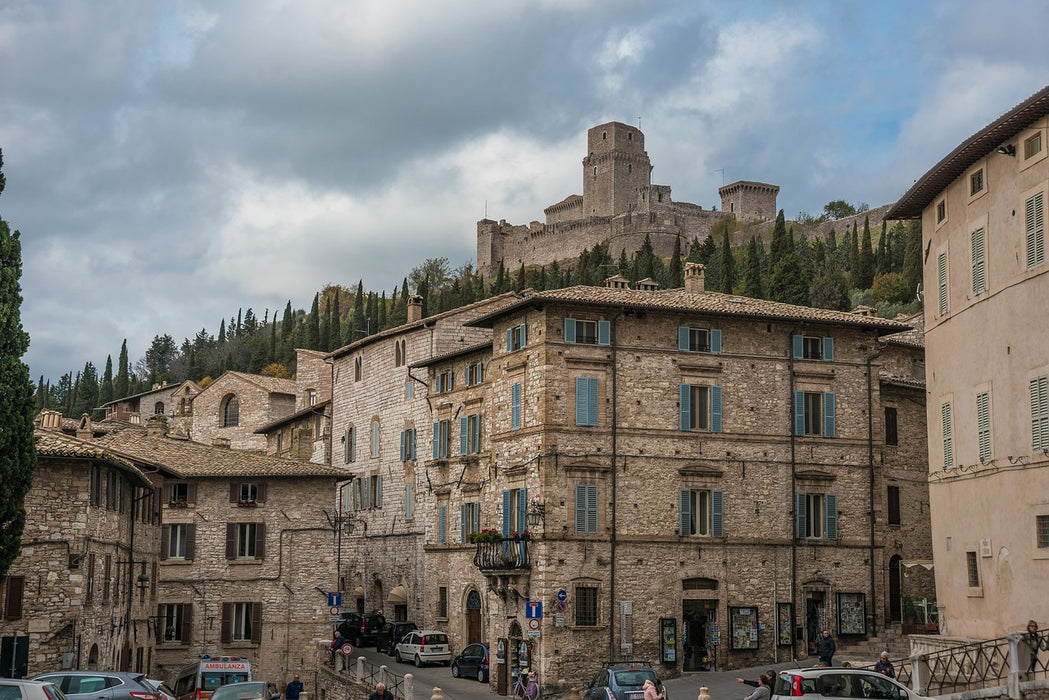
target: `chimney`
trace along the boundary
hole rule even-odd
[[[61,427],[61,421],[62,417],[59,412],[52,410],[45,410],[41,412],[41,427],[47,429],[57,429]]]
[[[423,308],[423,298],[419,295],[409,295],[407,302],[407,322],[411,323],[421,321]]]
[[[698,263],[686,262],[684,268],[684,283],[686,291],[692,293],[701,293],[705,292],[705,266]]]
[[[651,278],[646,278],[636,282],[636,290],[651,291],[658,291],[660,288],[660,284]]]
[[[213,447],[223,449],[230,449],[231,443],[230,438],[226,437],[214,437],[212,444]]]
[[[148,417],[146,425],[147,436],[152,437],[165,437],[168,432],[168,423],[167,416],[162,414],[155,414]]]
[[[89,441],[93,439],[93,428],[89,413],[83,413],[76,430],[76,438]]]
[[[605,286],[608,288],[625,289],[629,289],[629,280],[619,274],[605,278]]]

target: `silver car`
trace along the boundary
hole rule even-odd
[[[397,662],[414,662],[417,667],[430,663],[442,663],[447,666],[451,663],[452,655],[447,636],[444,632],[433,630],[414,630],[404,636],[395,647],[394,654]]]
[[[46,672],[34,676],[34,680],[50,681],[59,687],[69,700],[160,700],[160,696],[156,689],[146,681],[145,676],[140,673],[109,671],[71,671]]]
[[[0,700],[66,700],[66,696],[62,692],[55,684],[48,681],[42,681],[19,679],[0,678]]]

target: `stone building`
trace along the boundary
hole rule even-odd
[[[152,415],[168,415],[170,428],[187,433],[192,422],[192,401],[201,391],[200,387],[190,379],[179,384],[167,384],[156,386],[151,390],[128,397],[119,398],[102,405],[105,410],[104,419],[122,421],[143,426]]]
[[[96,427],[87,419],[74,424],[76,436],[63,433],[61,416],[55,412],[43,412],[37,432],[37,463],[33,484],[24,501],[27,517],[19,556],[1,582],[0,636],[4,641],[3,675],[13,668],[20,677],[61,668],[104,668],[145,672],[152,666],[155,639],[151,622],[157,593],[160,506],[154,486],[168,473],[165,468],[140,469],[135,463],[95,443]]]
[[[544,210],[545,222],[534,221],[527,225],[516,225],[485,218],[477,223],[477,270],[490,279],[502,264],[509,270],[515,270],[521,265],[547,265],[553,262],[574,263],[581,251],[606,242],[614,259],[625,249],[628,255],[640,248],[648,236],[657,255],[669,258],[679,237],[684,250],[696,238],[705,239],[713,224],[728,213],[741,220],[771,221],[776,218],[778,186],[743,180],[720,188],[722,211],[705,210],[700,205],[672,200],[670,186],[651,184],[652,165],[645,149],[645,135],[638,128],[618,122],[609,122],[589,129],[587,135],[587,153],[582,162],[583,195],[571,195]]]
[[[331,444],[331,391],[332,371],[331,366],[326,360],[326,353],[298,348],[295,383],[296,391],[295,412],[260,426],[253,432],[265,436],[267,441],[266,454],[283,458],[300,459],[322,464],[329,464]]]
[[[239,450],[266,452],[268,443],[267,436],[256,432],[258,428],[295,413],[298,403],[296,381],[232,371],[227,371],[193,399],[193,418],[190,437],[193,441],[208,445],[218,443]]]
[[[1036,591],[1049,569],[1049,332],[1043,306],[1049,298],[1049,270],[1045,258],[1045,211],[1049,182],[1049,87],[1045,87],[964,141],[914,183],[886,216],[891,219],[921,219],[923,241],[928,397],[929,484],[935,569],[941,631],[954,637],[989,639],[1024,630],[1027,620],[1033,618],[1044,628],[1049,615],[1049,601]]]
[[[923,438],[909,428],[894,435],[912,442],[886,446],[885,417],[892,406],[906,422],[922,412],[920,380],[907,374],[921,347],[880,342],[908,325],[871,316],[799,307],[704,291],[702,266],[688,266],[686,289],[666,290],[580,287],[514,296],[482,316],[456,318],[463,328],[396,328],[375,344],[347,347],[336,361],[335,426],[348,429],[346,458],[355,477],[343,500],[360,526],[342,541],[355,564],[344,585],[362,595],[360,605],[447,630],[456,649],[479,638],[508,649],[507,661],[492,671],[493,688],[505,694],[515,664],[533,664],[551,691],[579,685],[601,659],[639,658],[657,661],[663,677],[705,668],[735,668],[770,662],[778,655],[805,656],[808,641],[825,626],[847,647],[882,635],[903,595],[933,596],[931,581],[892,591],[889,571],[928,557]],[[545,610],[538,637],[528,637],[527,610],[536,602]],[[403,585],[405,603],[399,611],[384,594]],[[407,346],[406,369],[393,368],[399,342]],[[356,364],[363,368],[357,384],[338,378]],[[880,377],[884,356],[894,371]],[[420,344],[449,335],[456,342]],[[490,330],[491,341],[467,334]]]

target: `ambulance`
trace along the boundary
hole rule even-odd
[[[246,658],[234,656],[218,656],[204,655],[199,662],[185,668],[179,673],[172,687],[177,700],[207,700],[217,688],[228,684],[252,681],[251,665]]]

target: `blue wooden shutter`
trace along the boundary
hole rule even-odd
[[[522,488],[518,490],[518,522],[516,528],[518,532],[522,532],[527,529],[527,510],[528,506],[527,493],[527,488]]]
[[[803,358],[804,350],[804,337],[800,335],[794,335],[792,338],[792,354],[795,359],[799,359]]]
[[[432,458],[437,460],[440,456],[440,422],[433,422],[433,451]]]
[[[380,508],[382,507],[383,499],[383,477],[381,473],[373,477],[376,481],[375,504],[374,502],[375,507]]]
[[[582,485],[576,485],[575,490],[575,533],[586,533],[586,486]]]
[[[409,451],[408,449],[409,459],[416,459],[416,428],[409,429]]]
[[[503,506],[502,529],[503,538],[508,538],[511,530],[511,490],[503,490]]]
[[[517,328],[519,329],[520,343],[521,347],[527,346],[527,324],[522,324]]]
[[[822,337],[822,359],[825,361],[834,361],[834,341],[833,337]]]
[[[589,378],[580,377],[576,379],[576,404],[575,408],[576,418],[575,423],[579,426],[584,426],[589,425],[588,412],[589,386]]]
[[[347,428],[344,432],[343,438],[344,456],[344,463],[350,463],[350,430]]]
[[[564,339],[566,343],[576,343],[576,323],[574,318],[565,317],[564,322]]]
[[[826,516],[825,531],[826,539],[833,540],[838,540],[838,535],[837,526],[838,518],[836,494],[826,494],[825,499],[825,506]]]
[[[349,429],[350,457],[350,462],[356,461],[356,430],[354,426]]]
[[[691,506],[692,502],[690,489],[679,489],[679,536],[688,536],[692,534],[691,529]]]
[[[722,433],[722,386],[710,386],[711,398],[711,433]]]
[[[794,407],[795,413],[794,418],[795,424],[794,429],[795,435],[805,435],[805,392],[801,391],[794,391]]]
[[[513,328],[508,328],[506,332],[506,351],[507,353],[511,352],[512,348],[513,332]]]
[[[678,351],[690,351],[690,327],[680,326],[678,329]]]
[[[588,383],[589,385],[588,410],[590,422],[589,425],[596,426],[599,424],[599,380],[596,378],[590,378]]]
[[[522,386],[519,382],[512,385],[511,398],[511,430],[518,430],[521,428],[522,418],[521,410]]]
[[[407,431],[403,430],[400,433],[400,461],[402,462],[406,461],[407,453]]]
[[[836,437],[836,418],[835,414],[836,410],[835,392],[825,392],[823,396],[824,400],[824,437]]]
[[[441,505],[438,509],[438,542],[444,545],[447,541],[447,506]]]
[[[720,354],[722,351],[722,331],[719,329],[711,329],[709,332],[710,352],[716,354]]]
[[[595,535],[598,531],[598,485],[592,485],[587,487],[587,532]]]
[[[474,415],[475,418],[472,433],[472,439],[474,448],[474,452],[480,452],[481,413],[480,413]]]
[[[796,529],[796,538],[804,538],[807,527],[807,505],[806,494],[797,492],[796,497],[795,511]]]
[[[691,427],[691,407],[690,403],[691,395],[691,385],[682,383],[679,387],[679,429],[683,431],[688,431]]]
[[[468,416],[460,416],[460,455],[466,455],[469,451],[469,421]]]
[[[467,504],[461,504],[460,511],[461,537],[461,543],[467,543],[467,521],[468,513]]]
[[[723,491],[719,490],[711,490],[711,509],[712,513],[711,534],[712,537],[723,537],[724,533],[723,522],[724,518],[723,511]]]
[[[610,345],[610,321],[604,320],[599,320],[597,323],[598,339],[598,345]]]

